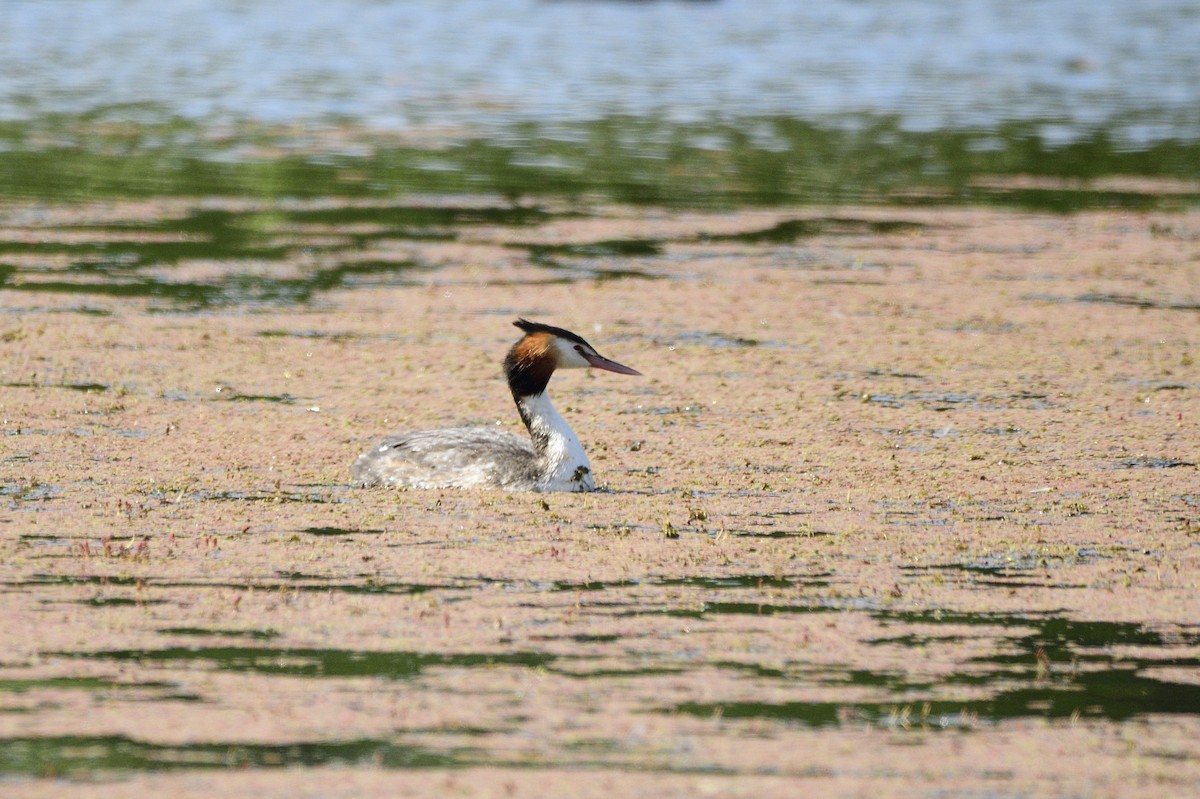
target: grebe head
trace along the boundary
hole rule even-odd
[[[524,332],[525,336],[511,348],[505,360],[505,370],[515,397],[529,396],[542,393],[555,369],[594,368],[625,375],[641,375],[638,371],[602,356],[580,336],[565,329],[526,320],[522,318],[512,323]]]

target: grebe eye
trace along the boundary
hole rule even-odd
[[[575,344],[574,347],[575,351],[582,354],[583,353],[583,349],[582,345]]]

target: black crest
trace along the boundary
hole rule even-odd
[[[570,331],[557,327],[527,320],[523,318],[518,318],[513,324],[527,334],[538,333],[538,332],[547,333],[569,341],[591,347],[582,337]]]

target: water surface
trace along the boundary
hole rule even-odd
[[[1194,202],[1192,189],[1165,199],[1122,189],[1080,194],[1080,183],[1114,175],[1193,180],[1200,176],[1200,11],[1186,0],[1023,3],[1017,11],[1000,1],[797,3],[786,0],[683,2],[417,0],[401,3],[341,0],[320,4],[194,0],[163,6],[146,0],[42,3],[9,2],[0,32],[0,170],[3,196],[73,201],[118,196],[385,196],[399,193],[595,197],[633,204],[734,207],[755,204],[906,202],[1014,204],[1065,211],[1096,207],[1176,207]],[[994,178],[1033,175],[1073,184],[996,187]]]
[[[689,2],[553,2],[549,0],[414,0],[398,3],[351,0],[299,4],[283,1],[194,0],[165,4],[142,0],[68,0],[52,3],[17,0],[6,5],[6,23],[0,27],[0,119],[27,119],[49,113],[78,114],[127,105],[208,123],[231,120],[291,123],[338,117],[379,130],[466,124],[496,127],[516,121],[575,122],[622,114],[678,121],[780,115],[816,120],[854,114],[897,115],[907,130],[991,126],[1016,120],[1047,119],[1046,133],[1058,141],[1077,139],[1099,126],[1110,126],[1122,138],[1138,144],[1174,137],[1194,137],[1200,129],[1200,10],[1188,0],[1149,0],[1145,2],[1049,0],[1014,5],[998,0],[794,3],[789,0]],[[137,108],[121,113],[136,120]]]

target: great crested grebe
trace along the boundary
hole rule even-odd
[[[503,364],[508,384],[530,439],[492,428],[468,427],[405,432],[384,439],[360,455],[352,466],[353,481],[360,486],[380,485],[413,488],[446,488],[497,487],[513,490],[589,492],[596,487],[590,464],[577,436],[553,406],[545,390],[554,370],[591,367],[621,374],[640,375],[638,371],[601,356],[580,336],[564,329],[521,319],[513,323],[525,335],[509,350]]]

